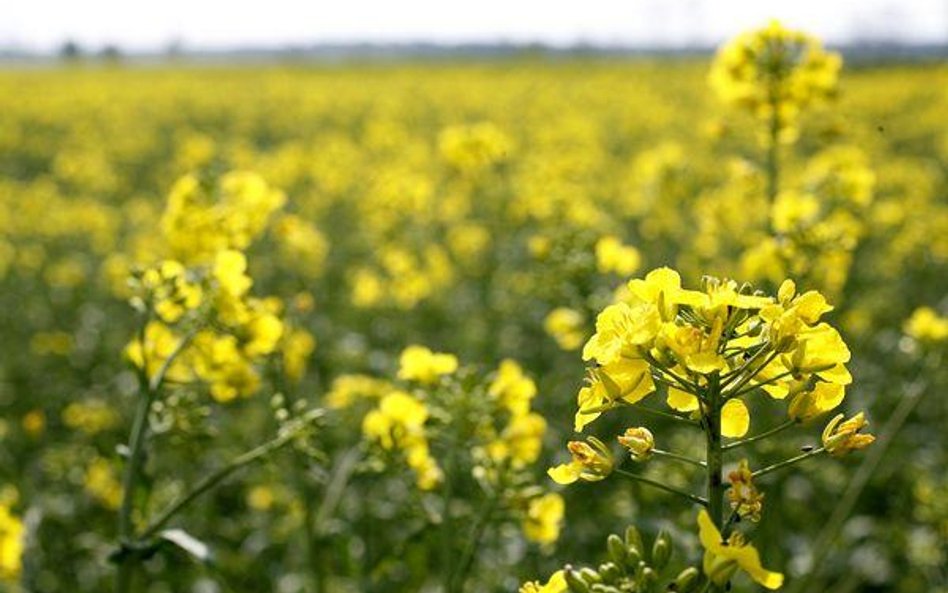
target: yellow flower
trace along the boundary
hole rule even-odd
[[[685,290],[681,288],[681,279],[678,272],[667,267],[660,267],[649,272],[644,279],[634,279],[629,281],[628,288],[634,302],[646,303],[658,306],[661,311],[663,319],[668,320],[674,317],[674,305],[688,305],[699,306],[706,301],[705,295],[697,291]]]
[[[647,363],[643,360],[622,358],[612,363],[591,371],[588,385],[580,389],[577,398],[578,407],[574,421],[574,431],[580,432],[600,415],[602,410],[620,400],[632,404],[641,400],[656,389]]]
[[[546,431],[547,423],[543,417],[535,413],[526,414],[512,417],[509,424],[505,428],[498,439],[491,443],[488,448],[492,458],[496,461],[501,461],[509,458],[514,466],[521,466],[534,462],[538,458],[542,448],[542,439]]]
[[[243,253],[235,250],[225,250],[217,253],[215,257],[212,274],[219,284],[224,293],[229,297],[238,298],[244,295],[252,285],[252,280],[246,275],[247,261]]]
[[[755,581],[766,588],[774,590],[782,586],[784,578],[782,574],[762,568],[758,552],[752,545],[745,543],[740,533],[734,531],[727,542],[723,540],[721,534],[705,509],[701,509],[698,516],[699,538],[705,550],[703,565],[704,572],[712,582],[721,587],[727,583],[737,569],[743,570]]]
[[[537,581],[533,581],[525,583],[519,588],[519,593],[566,593],[569,591],[565,578],[565,574],[563,570],[559,570],[552,574],[547,583],[542,584]]]
[[[282,349],[283,359],[283,369],[288,379],[295,382],[300,380],[305,373],[308,361],[316,347],[316,340],[311,333],[303,329],[294,329],[285,335]]]
[[[639,462],[648,460],[651,456],[655,444],[654,437],[650,430],[645,427],[633,427],[627,429],[623,434],[617,437],[619,443],[630,451],[632,459]]]
[[[329,408],[336,409],[346,408],[352,405],[360,398],[379,398],[392,390],[391,384],[387,381],[365,375],[351,374],[338,376],[333,382],[330,390],[326,397],[326,404]]]
[[[549,469],[547,473],[555,482],[563,485],[570,484],[578,480],[589,481],[599,481],[611,474],[614,467],[613,455],[606,445],[596,438],[591,436],[586,438],[588,442],[574,441],[569,442],[567,446],[572,458],[570,462]]]
[[[118,509],[122,498],[122,487],[110,462],[103,458],[96,458],[86,470],[84,478],[84,487],[86,491],[108,508],[114,510]]]
[[[859,450],[869,446],[875,439],[874,435],[858,432],[868,425],[864,413],[862,412],[843,422],[844,414],[839,414],[830,421],[825,428],[822,435],[823,446],[831,455],[840,457],[854,450]]]
[[[403,451],[408,465],[415,473],[418,487],[423,490],[429,490],[435,487],[443,477],[441,470],[430,454],[424,427],[429,415],[427,407],[420,401],[403,391],[393,391],[382,398],[377,409],[371,411],[363,418],[362,429],[364,435],[370,440],[378,442],[385,449],[399,449]]]
[[[524,415],[529,412],[531,399],[537,394],[537,389],[533,380],[526,376],[518,363],[510,359],[505,359],[501,363],[494,379],[488,389],[489,396],[496,398],[514,416]]]
[[[627,276],[635,272],[641,266],[641,255],[635,247],[624,245],[618,237],[610,235],[599,239],[595,246],[595,251],[598,269],[600,273],[614,273],[621,276]]]
[[[812,389],[798,393],[792,399],[788,408],[788,415],[791,419],[801,421],[808,421],[832,410],[841,404],[845,395],[845,386],[826,382],[817,382]]]
[[[272,353],[276,348],[284,332],[283,322],[275,315],[265,312],[259,312],[243,327],[246,333],[243,348],[247,356],[253,358]]]
[[[549,493],[529,501],[527,511],[522,523],[522,528],[527,539],[540,544],[549,544],[555,542],[559,536],[565,509],[564,499],[557,493]]]
[[[22,561],[24,530],[23,522],[11,513],[6,503],[0,502],[0,581],[14,581],[18,579],[22,568]]]
[[[432,384],[437,382],[441,376],[454,373],[458,367],[458,360],[453,354],[435,353],[423,346],[413,345],[408,347],[401,353],[398,374],[398,378],[404,380],[411,380],[426,384]]]
[[[561,307],[553,310],[545,317],[544,328],[547,333],[555,339],[559,347],[563,350],[569,351],[578,349],[582,345],[586,335],[584,329],[585,319],[581,313],[569,308]]]
[[[920,307],[913,312],[911,316],[904,324],[904,330],[906,334],[920,341],[924,341],[939,342],[948,339],[948,317],[941,316],[933,309],[929,307]]]

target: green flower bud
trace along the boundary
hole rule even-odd
[[[599,574],[605,582],[615,582],[622,576],[622,572],[616,564],[612,562],[607,562],[599,565]]]
[[[590,593],[590,586],[581,578],[580,573],[574,570],[568,569],[564,571],[564,575],[567,585],[572,593]]]
[[[580,576],[586,583],[591,585],[595,583],[600,583],[602,579],[598,572],[588,567],[583,567],[579,572]]]
[[[625,542],[628,547],[636,551],[640,554],[645,550],[642,538],[638,530],[633,525],[626,528],[625,537]]]
[[[682,571],[676,578],[673,585],[675,589],[672,589],[678,593],[690,593],[697,588],[699,580],[700,573],[698,569],[694,567],[689,567]]]
[[[670,558],[672,550],[671,545],[671,538],[667,531],[661,530],[655,540],[652,550],[652,565],[658,570],[662,570],[667,564]]]
[[[610,558],[619,566],[625,566],[629,556],[627,547],[619,536],[612,533],[607,540],[607,547]]]

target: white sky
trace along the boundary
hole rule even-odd
[[[715,43],[743,29],[757,26],[776,16],[791,26],[804,28],[832,42],[866,38],[920,42],[948,42],[948,0],[478,0],[474,1],[426,0],[271,0],[259,1],[160,0],[4,0],[0,13],[0,46],[40,50],[56,49],[68,37],[91,49],[110,42],[132,50],[160,49],[176,38],[191,48],[222,48],[238,46],[351,41],[507,41],[569,44],[579,41],[620,45]]]

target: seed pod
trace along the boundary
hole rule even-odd
[[[652,549],[652,565],[658,570],[662,570],[667,564],[670,558],[672,550],[671,545],[671,538],[667,531],[661,530],[657,536]]]
[[[618,565],[625,568],[629,556],[628,549],[625,544],[619,536],[612,533],[607,540],[607,547],[610,558]]]
[[[642,538],[638,530],[633,525],[626,528],[625,537],[625,542],[628,547],[637,551],[640,556],[645,549]]]
[[[675,591],[678,593],[690,593],[697,587],[700,574],[697,568],[693,567],[690,567],[683,570],[676,578],[674,582]]]
[[[572,593],[590,593],[590,588],[577,571],[573,570],[565,570],[564,574],[567,585]]]

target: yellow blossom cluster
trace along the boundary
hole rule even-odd
[[[792,127],[801,110],[814,102],[833,97],[836,93],[838,75],[842,62],[838,54],[825,51],[819,41],[805,33],[784,28],[778,21],[772,21],[767,27],[739,35],[722,47],[715,58],[709,76],[711,86],[725,102],[744,108],[762,119],[774,121],[777,128],[789,139],[795,139],[796,134]]]

